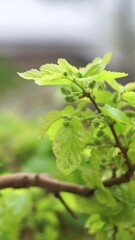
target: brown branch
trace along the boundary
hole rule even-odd
[[[93,194],[95,190],[88,188],[89,187],[73,184],[68,182],[68,183],[54,179],[45,174],[27,173],[12,173],[14,174],[4,175],[0,176],[0,189],[11,188],[21,188],[38,187],[46,189],[49,192],[54,193],[63,192],[67,192],[80,195],[83,196],[89,196]]]
[[[99,114],[100,113],[102,112],[98,106],[94,98],[91,97],[90,93],[84,93],[84,96],[88,97],[95,107]]]
[[[134,173],[135,169],[135,167],[133,164],[132,170],[129,170],[125,173],[118,177],[114,177],[107,180],[103,182],[103,183],[105,187],[110,187],[115,185],[119,185],[123,183],[129,182]]]
[[[10,188],[14,188],[16,189],[20,188],[39,187],[45,189],[49,192],[56,194],[62,192],[66,192],[79,195],[82,196],[92,196],[94,193],[96,189],[92,189],[82,185],[73,184],[71,183],[58,180],[51,177],[46,174],[40,173],[41,174],[33,173],[14,173],[12,174],[4,175],[0,176],[0,189]],[[109,187],[120,184],[125,183],[129,181],[133,175],[135,170],[135,165],[133,165],[131,170],[129,170],[125,173],[119,177],[114,177],[110,179],[104,181],[103,183],[105,187]]]

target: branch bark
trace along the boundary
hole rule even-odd
[[[80,195],[83,196],[89,196],[93,194],[94,193],[94,189],[91,189],[85,186],[78,185],[74,184],[68,182],[68,183],[55,179],[45,174],[29,173],[12,173],[14,174],[4,175],[0,176],[0,189],[11,188],[21,188],[38,187],[46,189],[47,191],[55,194],[61,192],[67,192]]]
[[[87,196],[85,197],[91,196],[93,195],[96,189],[92,189],[82,185],[73,184],[71,183],[58,180],[51,177],[46,174],[40,173],[14,173],[12,174],[4,175],[0,176],[0,189],[13,188],[17,189],[20,188],[39,187],[45,189],[49,192],[54,193],[54,195],[56,195],[61,192],[66,192],[82,196]],[[129,182],[134,173],[135,169],[135,165],[132,165],[132,170],[133,171],[129,170],[125,173],[119,177],[114,177],[103,182],[104,186],[107,187],[111,187],[115,185],[119,185],[123,183]]]

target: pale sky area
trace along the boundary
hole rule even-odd
[[[135,0],[130,0],[126,1],[122,0],[51,0],[0,0],[0,51],[6,52],[6,49],[9,53],[8,45],[13,46],[25,45],[47,45],[74,46],[80,48],[87,56],[94,48],[98,52],[104,53],[108,51],[113,51],[114,55],[121,55],[121,59],[125,55],[127,59],[135,58]],[[12,46],[10,50],[12,51]]]
[[[111,19],[114,10],[111,3],[112,1],[109,4],[109,0],[96,1],[63,1],[29,0],[0,0],[0,42],[27,42],[49,42],[47,41],[55,42],[64,41],[70,43],[78,42],[79,43],[87,43],[97,41],[102,33],[103,29],[105,37],[107,37],[107,30],[108,24],[106,20],[107,18]],[[108,14],[104,14],[105,8],[109,9],[108,10]],[[97,8],[96,3],[99,3]]]

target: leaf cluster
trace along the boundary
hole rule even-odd
[[[133,168],[135,161],[135,143],[134,139],[135,135],[135,115],[134,111],[135,103],[135,82],[128,83],[124,86],[115,80],[127,76],[127,73],[110,71],[104,69],[111,59],[112,53],[107,53],[101,58],[95,58],[92,62],[81,68],[77,68],[68,63],[65,59],[58,59],[58,64],[48,64],[41,66],[39,70],[34,69],[18,74],[22,77],[29,80],[33,80],[40,85],[60,85],[62,94],[63,94],[68,105],[62,110],[55,110],[46,114],[40,126],[40,137],[42,137],[47,133],[50,137],[53,143],[53,151],[56,158],[56,163],[57,167],[63,174],[68,175],[77,169],[82,173],[82,178],[87,186],[94,188],[97,191],[91,199],[81,200],[81,207],[82,211],[91,214],[86,223],[90,234],[96,234],[95,239],[112,239],[115,233],[117,240],[122,239],[127,239],[132,240],[135,233],[134,228],[134,222],[135,218],[134,211],[134,194],[132,195],[134,184]],[[131,174],[131,182],[127,183],[121,186],[117,185],[108,190],[105,186],[104,182],[109,179],[118,178],[127,172]]]

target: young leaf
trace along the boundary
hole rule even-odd
[[[36,79],[35,82],[36,84],[41,85],[69,85],[71,84],[71,80],[69,78],[65,77],[61,74],[55,73],[57,74],[47,75],[43,75],[40,79]]]
[[[135,106],[135,92],[129,91],[130,92],[126,92],[122,94],[122,98],[126,101],[132,106]]]
[[[75,114],[76,111],[75,110],[71,105],[66,106],[61,112],[59,120],[58,118],[53,124],[52,124],[47,132],[51,140],[54,140],[55,136],[58,131],[62,126],[64,121],[64,115],[66,118],[66,116],[70,118],[71,117]],[[53,111],[52,112],[53,114]]]
[[[76,73],[78,73],[79,72],[77,68],[76,67],[71,65],[71,64],[68,63],[66,59],[60,58],[59,60],[58,58],[58,63],[61,68],[62,70],[63,68],[63,72]]]
[[[100,107],[101,111],[102,109],[103,114],[104,114],[119,122],[122,122],[126,124],[132,124],[131,120],[129,119],[125,113],[118,109],[110,106],[111,105],[105,104],[104,107]]]
[[[53,110],[55,111],[51,111],[45,115],[43,122],[40,124],[39,135],[40,138],[44,136],[52,125],[58,120],[61,118],[62,114],[62,112],[57,110]]]
[[[47,65],[43,65],[40,67],[40,71],[39,71],[35,69],[30,70],[23,73],[18,73],[21,77],[26,79],[29,80],[33,80],[39,85],[70,85],[72,82],[72,80],[68,78],[68,77],[64,75],[64,69],[60,69],[62,68],[56,64],[45,64]]]
[[[102,174],[100,170],[100,163],[99,165],[100,160],[100,156],[99,156],[97,151],[95,150],[97,149],[92,149],[90,159],[89,177],[90,182],[93,187],[95,187],[95,186],[104,191],[106,190],[102,182]]]
[[[85,68],[81,69],[82,76],[85,77],[96,75],[99,73],[100,73],[100,71],[104,69],[107,64],[110,60],[112,56],[112,53],[108,53],[104,55],[103,58],[103,59],[98,57],[93,60],[92,63],[87,64]]]
[[[104,70],[100,71],[100,73],[96,76],[96,80],[103,81],[113,79],[124,77],[128,75],[127,73],[118,72],[114,72],[105,70]]]
[[[135,163],[135,140],[132,142],[131,143],[129,146],[128,153],[129,158],[132,160],[132,163]]]
[[[43,74],[39,71],[35,69],[31,69],[31,70],[23,72],[24,73],[18,73],[18,75],[25,79],[30,80],[36,80],[41,79],[42,75]]]
[[[123,88],[124,87],[120,84],[114,79],[108,79],[110,80],[106,80],[107,84],[113,89],[118,92],[122,92]]]
[[[105,224],[105,223],[101,218],[99,214],[92,214],[87,220],[85,224],[85,227],[89,229],[89,233],[92,234],[93,234],[102,229]]]
[[[84,78],[90,76],[96,75],[101,71],[103,67],[101,63],[93,64],[91,63],[87,65],[85,69],[86,71],[86,72],[83,76]]]
[[[96,91],[95,94],[95,98],[97,103],[106,103],[111,99],[112,95],[112,93],[108,91]]]
[[[77,118],[73,118],[69,126],[64,126],[60,128],[55,137],[53,145],[53,150],[56,157],[56,163],[58,168],[63,174],[67,175],[71,173],[73,171],[79,166],[81,162],[82,154],[84,146],[85,138],[85,134],[84,129],[81,123]]]
[[[110,52],[106,53],[103,57],[103,64],[106,66],[110,61],[112,57],[112,52]]]
[[[130,91],[135,90],[135,82],[131,82],[131,83],[126,84],[123,89],[125,91]]]
[[[63,125],[64,120],[65,119],[61,118],[57,120],[51,125],[52,126],[48,129],[47,133],[51,141],[52,140],[53,141],[58,131]]]
[[[44,64],[46,65],[42,65],[40,68],[40,70],[42,73],[47,75],[57,73],[63,73],[63,72],[57,64]]]

